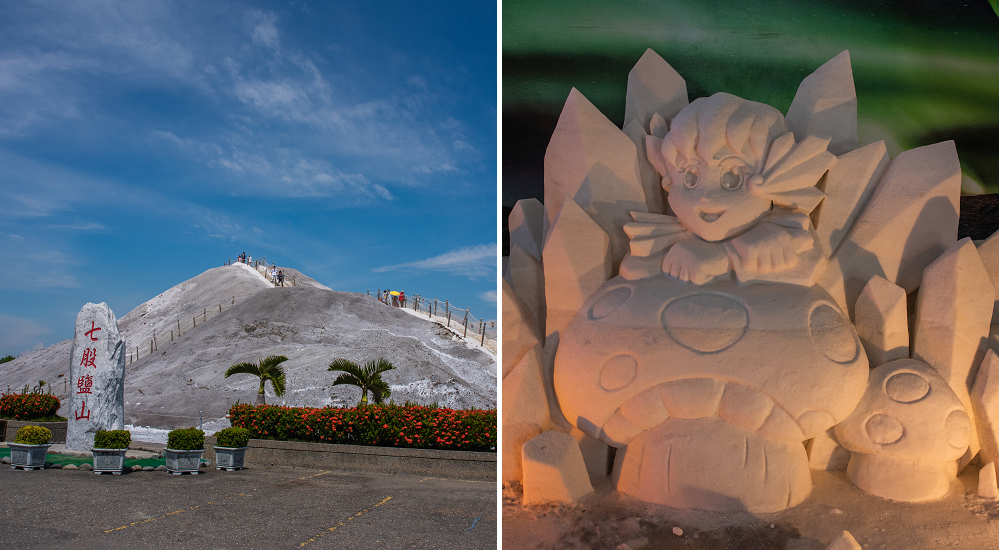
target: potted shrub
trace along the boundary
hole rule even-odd
[[[230,427],[215,433],[218,443],[214,446],[216,469],[231,471],[243,469],[245,460],[245,455],[250,437],[249,430],[238,427]]]
[[[169,432],[167,446],[164,450],[166,470],[175,475],[181,475],[184,471],[197,476],[202,454],[204,450],[204,431],[194,428],[176,429]]]
[[[98,430],[94,437],[93,460],[94,474],[99,475],[105,472],[110,472],[116,475],[120,475],[124,468],[125,454],[131,441],[131,433],[127,430]]]
[[[11,452],[11,469],[20,468],[26,470],[43,469],[52,432],[46,427],[28,425],[22,427],[17,431],[15,441],[9,444]]]

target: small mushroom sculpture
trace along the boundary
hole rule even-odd
[[[613,476],[619,490],[645,501],[676,507],[723,511],[744,510],[759,512],[779,511],[805,500],[812,486],[803,442],[849,416],[865,390],[869,368],[856,333],[834,302],[821,288],[782,284],[740,285],[734,282],[700,286],[663,276],[629,281],[617,276],[592,295],[561,336],[554,367],[554,385],[562,412],[581,430],[618,448]]]
[[[948,383],[930,366],[915,359],[898,359],[871,370],[868,387],[856,410],[835,428],[838,439],[851,454],[847,472],[849,479],[859,488],[873,495],[897,501],[916,502],[938,499],[946,494],[957,470],[957,462],[968,446],[972,427],[969,416]]]

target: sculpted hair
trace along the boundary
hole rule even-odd
[[[798,211],[811,212],[826,195],[815,186],[837,158],[826,150],[830,139],[808,136],[796,144],[793,134],[788,129],[780,112],[773,107],[720,92],[709,97],[697,99],[682,110],[671,122],[669,130],[663,138],[647,136],[647,157],[663,178],[662,187],[669,192],[672,182],[671,173],[697,159],[709,161],[738,155],[754,167],[747,188],[753,194],[770,200],[775,204]]]

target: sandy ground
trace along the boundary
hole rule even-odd
[[[864,549],[906,550],[940,548],[971,549],[998,549],[998,501],[976,497],[978,469],[970,465],[953,481],[950,493],[939,501],[917,504],[893,502],[868,495],[853,486],[842,471],[812,471],[813,491],[805,502],[784,512],[765,514],[709,512],[677,509],[645,503],[614,491],[608,478],[592,478],[596,490],[576,504],[522,507],[517,486],[505,488],[502,515],[502,549],[507,550],[534,549],[598,549],[635,550],[640,548],[659,549],[750,550],[823,550],[844,530],[850,531]],[[679,536],[672,532],[678,526],[684,533]]]

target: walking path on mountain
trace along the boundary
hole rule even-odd
[[[197,476],[175,476],[159,472],[138,472],[117,476],[97,476],[72,470],[16,471],[0,467],[0,484],[9,495],[24,495],[20,505],[5,506],[0,514],[0,547],[87,550],[113,548],[154,549],[169,547],[264,549],[281,548],[345,548],[360,549],[435,548],[490,549],[497,548],[496,483],[409,476],[276,467],[227,472],[211,470]]]
[[[255,401],[259,380],[249,376],[222,376],[233,363],[254,362],[271,355],[284,355],[287,386],[284,398],[276,398],[268,385],[268,404],[312,407],[357,405],[360,395],[356,387],[332,385],[336,376],[326,370],[331,361],[341,357],[361,364],[372,359],[385,358],[397,368],[382,377],[391,387],[391,399],[398,403],[408,401],[457,409],[491,409],[497,406],[497,357],[433,321],[399,308],[391,308],[364,294],[332,290],[293,270],[297,287],[276,287],[255,269],[240,263],[214,268],[169,289],[120,318],[118,323],[130,349],[137,341],[148,347],[153,334],[158,335],[153,351],[126,365],[125,406],[126,424],[163,429],[198,425],[200,417],[208,430],[229,426],[225,416],[231,404]],[[4,365],[0,385],[17,388],[46,379],[63,402],[62,416],[66,416],[71,388],[58,380],[68,374],[71,339],[22,356]],[[181,318],[191,323],[180,338],[162,340],[159,335],[169,334]],[[214,303],[215,315],[206,311]]]

